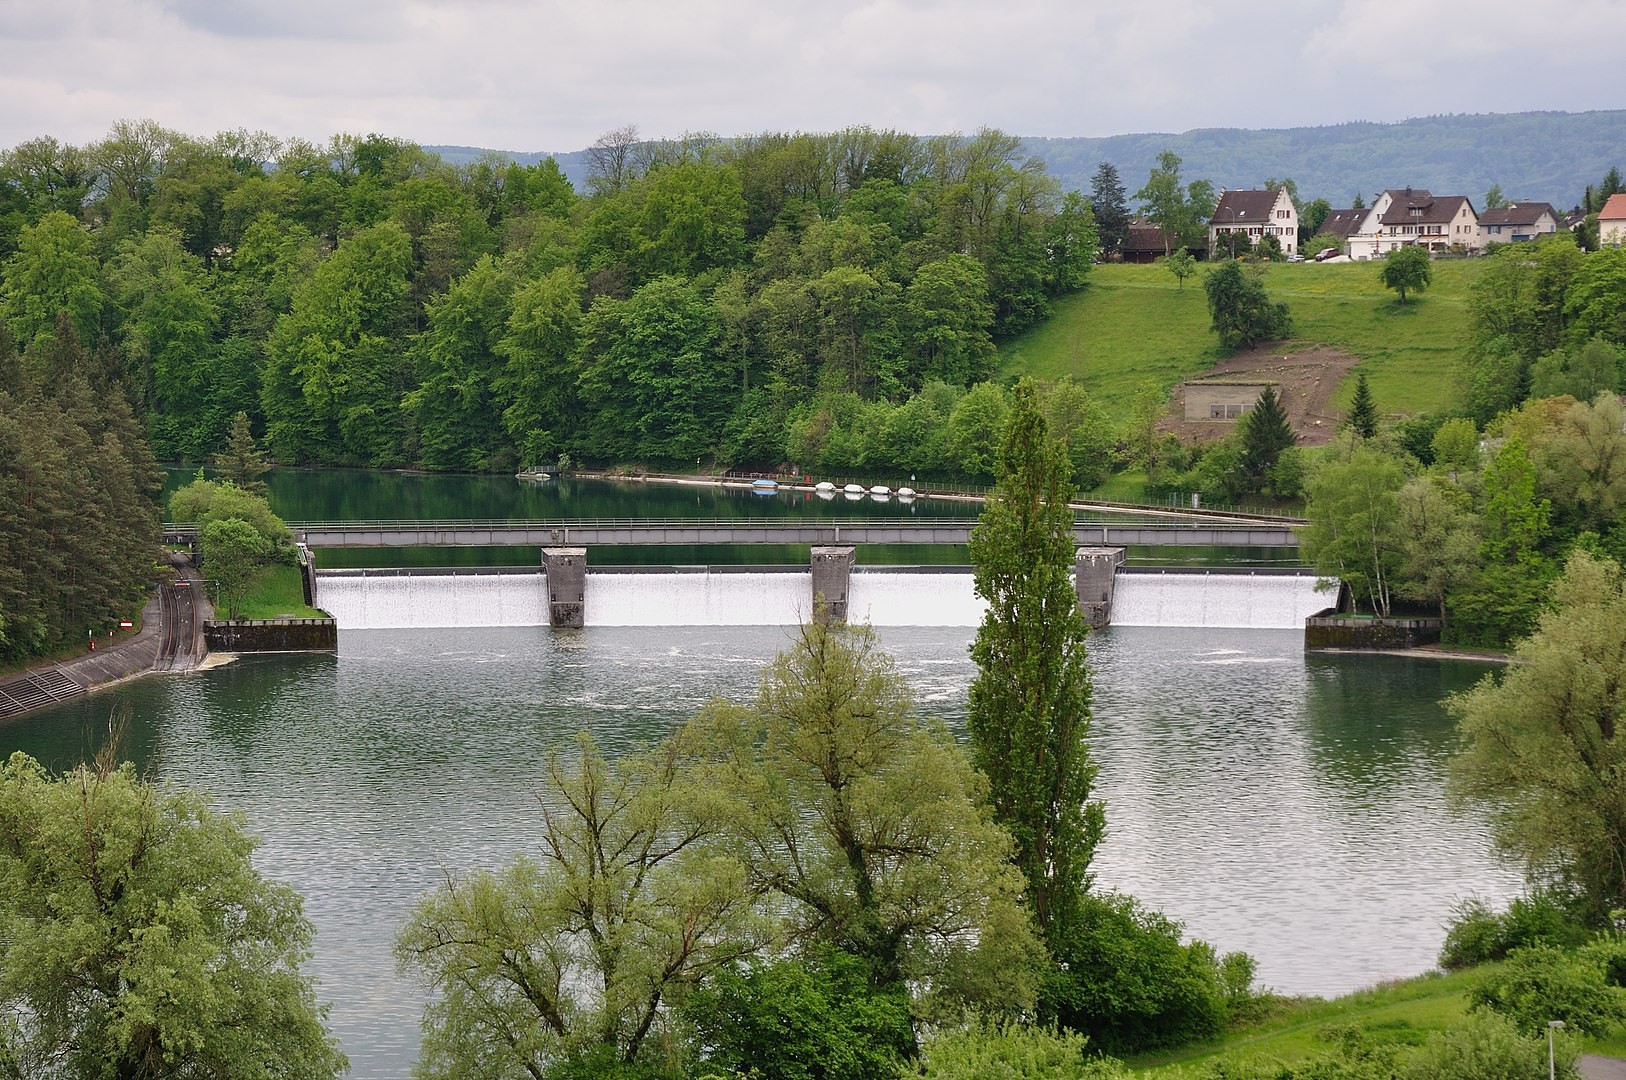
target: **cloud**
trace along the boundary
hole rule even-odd
[[[385,133],[418,141],[528,150],[576,150],[611,128],[634,122],[649,137],[707,129],[726,136],[764,130],[830,130],[858,123],[930,134],[988,126],[1031,135],[1093,135],[1215,127],[1274,127],[1467,111],[1626,108],[1626,90],[1609,63],[1577,63],[1571,31],[1602,41],[1626,33],[1626,7],[1611,0],[1554,0],[1541,18],[1547,36],[1530,32],[1529,7],[1506,0],[1306,0],[1288,8],[1261,0],[1145,0],[1111,5],[1060,0],[829,0],[821,6],[754,0],[1,0],[0,148],[42,133],[80,143],[99,137],[120,117],[145,117],[195,135],[238,126],[319,140],[340,131]]]

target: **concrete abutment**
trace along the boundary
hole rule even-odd
[[[1079,547],[1075,554],[1075,587],[1080,610],[1088,626],[1093,629],[1100,629],[1110,624],[1115,581],[1118,568],[1125,560],[1125,548]]]
[[[555,628],[583,629],[585,617],[586,548],[582,547],[566,548],[544,548],[541,552],[541,562],[547,578],[549,625]]]

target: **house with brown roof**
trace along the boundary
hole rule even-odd
[[[1610,196],[1600,210],[1598,218],[1599,245],[1620,246],[1626,245],[1626,193],[1618,193]]]
[[[1455,249],[1476,252],[1482,248],[1477,214],[1466,196],[1435,196],[1427,191],[1407,191],[1391,201],[1378,219],[1379,229],[1373,256],[1380,258],[1403,246],[1423,246],[1433,254]]]
[[[1481,245],[1488,243],[1509,243],[1526,242],[1558,231],[1560,219],[1558,212],[1548,203],[1523,201],[1509,204],[1501,208],[1484,210],[1479,216],[1479,224]]]
[[[1350,238],[1358,231],[1368,215],[1368,210],[1364,208],[1332,209],[1323,221],[1317,232],[1318,236],[1332,236],[1340,241],[1344,254],[1348,255]]]
[[[1128,222],[1126,238],[1121,251],[1123,261],[1131,263],[1149,263],[1173,251],[1178,245],[1159,225],[1142,216],[1134,216]]]
[[[1298,215],[1285,186],[1272,191],[1256,190],[1230,190],[1222,193],[1209,224],[1209,250],[1215,250],[1221,233],[1244,232],[1249,238],[1250,246],[1257,244],[1264,236],[1275,236],[1283,252],[1290,255],[1297,252]]]

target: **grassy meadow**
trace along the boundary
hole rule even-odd
[[[1381,412],[1406,414],[1444,410],[1454,402],[1456,371],[1465,354],[1469,328],[1467,293],[1483,264],[1475,259],[1434,262],[1432,287],[1402,304],[1379,282],[1379,263],[1336,264],[1267,264],[1263,279],[1272,299],[1288,303],[1295,332],[1282,351],[1324,344],[1359,358]],[[1052,379],[1071,374],[1115,419],[1127,416],[1136,391],[1149,380],[1165,390],[1225,358],[1210,328],[1201,268],[1181,289],[1170,271],[1155,265],[1104,265],[1093,268],[1085,291],[1058,302],[1053,318],[1001,347],[1003,373]],[[1346,403],[1353,390],[1353,377],[1337,392],[1335,403]]]

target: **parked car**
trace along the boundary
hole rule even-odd
[[[1314,257],[1315,261],[1320,262],[1324,262],[1328,260],[1342,255],[1341,249],[1337,248],[1327,248],[1317,253]]]
[[[1287,262],[1292,263],[1299,263],[1305,261],[1305,257],[1301,254],[1294,253],[1287,258]]]

